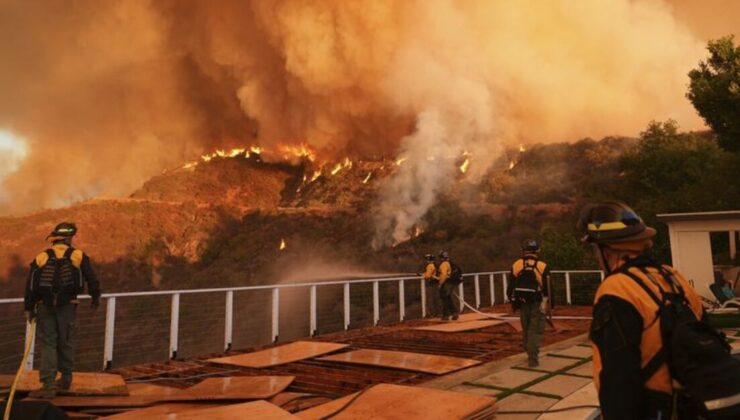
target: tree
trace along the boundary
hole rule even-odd
[[[717,133],[720,146],[727,150],[735,152],[740,151],[740,46],[734,47],[734,36],[727,36],[717,40],[709,41],[707,48],[711,54],[707,61],[701,61],[698,68],[689,72],[690,84],[687,96],[707,124]]]

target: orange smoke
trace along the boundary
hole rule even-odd
[[[9,130],[27,140],[27,154],[19,168],[3,180],[0,211],[22,211],[65,204],[99,194],[126,195],[151,176],[220,147],[227,156],[231,150],[252,143],[273,151],[287,139],[303,139],[291,146],[300,149],[303,145],[334,162],[345,156],[379,156],[399,153],[409,159],[399,171],[402,180],[447,179],[428,175],[416,155],[441,159],[468,150],[475,156],[495,156],[502,142],[513,144],[637,133],[650,119],[676,118],[686,130],[703,126],[684,97],[687,71],[704,55],[697,28],[673,17],[682,6],[647,0],[517,2],[482,0],[405,0],[349,1],[135,0],[120,2],[85,2],[4,0],[0,23],[0,93],[0,130]],[[478,159],[467,174],[473,178],[485,172],[487,159]],[[718,15],[737,16],[738,3],[715,10]],[[408,216],[410,224],[437,193],[430,190],[428,199]],[[421,188],[405,181],[398,181],[388,191]],[[408,205],[392,201],[386,208]]]

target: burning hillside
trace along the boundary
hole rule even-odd
[[[322,161],[307,149],[289,153],[246,147],[227,151],[217,150],[153,177],[128,198],[95,199],[61,209],[44,211],[22,217],[0,218],[0,226],[6,234],[0,238],[0,246],[11,251],[0,255],[0,276],[15,285],[6,289],[8,296],[20,293],[26,264],[44,244],[43,239],[54,224],[61,220],[74,220],[80,227],[77,245],[88,252],[99,264],[111,288],[132,290],[155,286],[184,287],[178,283],[187,277],[188,285],[238,284],[260,280],[280,281],[281,269],[294,264],[296,260],[329,261],[379,271],[415,270],[416,263],[415,244],[453,240],[457,235],[436,222],[420,221],[405,232],[394,248],[370,249],[375,233],[376,204],[383,184],[406,165],[404,158],[368,161],[345,158],[334,161]],[[448,198],[465,203],[466,213],[506,217],[506,207],[486,204],[488,183],[470,183],[464,171],[476,165],[476,156],[468,153],[429,163],[448,165],[455,174],[454,187],[443,192]],[[500,159],[487,179],[495,180],[504,173],[507,159],[519,158],[526,165],[527,155],[514,149]],[[469,217],[458,213],[446,222],[452,227]],[[481,265],[490,258],[478,255]],[[251,270],[244,274],[244,260]],[[515,174],[508,174],[506,179],[516,180]]]

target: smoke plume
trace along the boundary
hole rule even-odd
[[[676,118],[685,129],[701,128],[701,122],[683,97],[689,71],[703,55],[703,40],[673,13],[682,6],[651,0],[517,2],[480,0],[343,1],[133,0],[122,2],[0,0],[0,93],[0,128],[26,140],[27,153],[17,169],[3,179],[0,209],[12,213],[57,206],[95,195],[127,195],[150,176],[216,147],[309,143],[325,158],[352,155],[359,157],[397,156],[408,159],[383,189],[378,212],[378,243],[397,241],[432,205],[438,192],[450,187],[456,169],[453,161],[467,151],[471,157],[471,177],[481,176],[502,145],[637,133],[651,119]]]

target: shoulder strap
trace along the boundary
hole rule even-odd
[[[48,249],[44,252],[48,255],[49,259],[56,259],[56,255],[53,249]]]
[[[643,382],[647,382],[658,370],[663,364],[667,363],[667,356],[664,345],[656,353],[641,370],[641,374]],[[639,285],[658,306],[659,308],[655,321],[653,323],[659,319],[660,315],[660,310],[663,306],[663,303],[649,287],[645,284],[643,280],[633,273],[629,271],[629,267],[621,271]],[[636,267],[640,270],[644,272],[644,268]]]
[[[627,276],[640,286],[648,295],[658,306],[659,308],[663,306],[662,300],[658,298],[658,297],[643,281],[643,280],[633,273],[629,271],[629,267],[620,271]]]
[[[75,250],[75,249],[70,246],[66,249],[63,257],[66,259],[70,259],[71,256]]]

